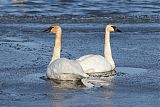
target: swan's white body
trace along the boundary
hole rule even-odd
[[[48,66],[47,71],[47,77],[52,79],[59,80],[77,80],[88,77],[89,76],[85,73],[84,72],[82,68],[78,62],[73,60],[71,60],[64,58],[60,58],[56,60],[51,62]]]
[[[105,37],[104,52],[104,57],[100,55],[86,55],[79,58],[78,61],[82,67],[85,72],[86,73],[90,75],[93,74],[98,75],[96,74],[100,75],[103,74],[101,75],[107,74],[105,75],[110,75],[115,74],[115,64],[113,59],[112,56],[110,44],[110,32],[115,32],[115,30],[119,31],[121,30],[118,30],[115,26],[111,25],[107,25],[106,28]]]
[[[106,60],[103,56],[99,55],[87,55],[80,57],[78,60],[80,64],[85,72],[85,73],[89,73],[87,74],[92,73],[96,73],[105,72],[109,71],[114,70],[114,66],[112,69],[112,65],[106,61]]]
[[[52,59],[49,64],[47,70],[47,76],[49,79],[60,80],[80,80],[80,79],[88,77],[88,76],[83,70],[81,66],[78,62],[78,61],[71,60],[64,58],[60,58],[61,44],[61,39],[62,31],[60,26],[58,25],[54,25],[52,26],[48,29],[45,31],[49,31],[55,33],[56,33],[55,43],[54,48]]]

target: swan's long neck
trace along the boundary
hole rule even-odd
[[[52,61],[53,61],[60,58],[61,46],[62,30],[60,28],[56,33],[55,40],[53,53],[52,57]]]
[[[111,64],[112,68],[112,71],[115,67],[115,64],[113,60],[112,55],[110,43],[110,32],[106,29],[105,35],[105,39],[104,50],[104,56],[107,61]]]

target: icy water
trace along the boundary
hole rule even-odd
[[[159,0],[122,0],[118,1],[102,0],[87,0],[83,1],[77,0],[42,0],[0,0],[0,79],[0,106],[3,107],[159,107],[160,105],[160,35],[160,31]],[[98,54],[103,55],[104,33],[104,28],[107,23],[114,23],[123,33],[111,33],[111,44],[113,56],[117,66],[117,75],[113,77],[88,80],[94,84],[94,87],[86,86],[79,82],[57,82],[49,80],[47,81],[40,77],[45,76],[46,69],[51,57],[53,46],[53,40],[54,42],[53,34],[41,32],[54,23],[59,23],[62,27],[63,31],[62,52],[62,56],[71,59],[76,59],[83,55],[90,54]]]
[[[110,0],[66,0],[0,0],[0,6],[1,10],[0,11],[1,15],[6,15],[6,13],[12,15],[33,15],[31,16],[38,15],[56,16],[67,15],[92,15],[100,16],[107,15],[153,15],[159,14],[160,10],[160,1],[158,0],[120,0],[116,1]]]

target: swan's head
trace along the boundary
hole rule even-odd
[[[106,31],[113,32],[121,32],[121,30],[120,30],[115,26],[111,24],[108,24],[106,27]]]
[[[49,32],[56,33],[60,31],[61,33],[61,29],[60,25],[56,24],[53,25],[47,29],[42,32]]]

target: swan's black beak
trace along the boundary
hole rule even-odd
[[[116,27],[117,26],[112,26],[112,27],[114,30],[114,32],[123,32]]]
[[[117,29],[116,28],[115,32],[123,32],[121,30]]]
[[[52,27],[47,28],[49,29],[43,30],[43,32],[51,32]]]

